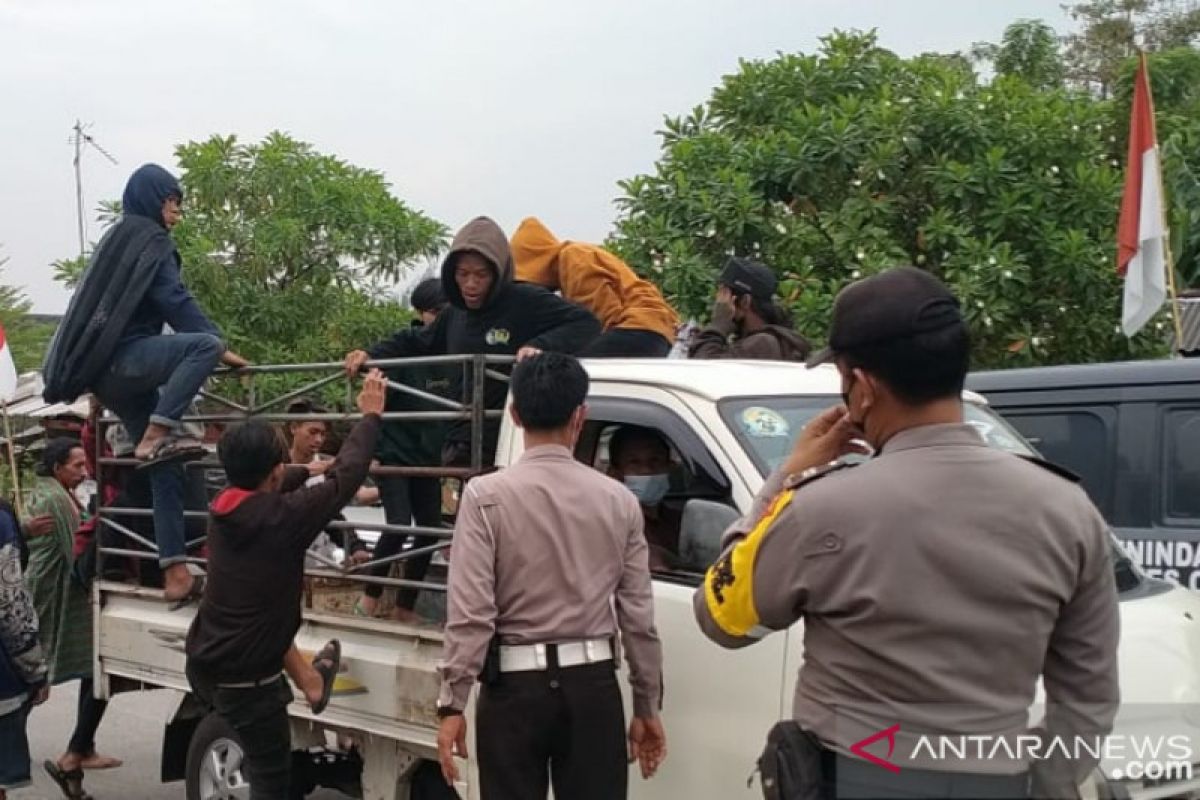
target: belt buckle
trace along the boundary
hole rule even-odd
[[[600,659],[598,655],[599,645],[598,640],[588,640],[584,642],[584,653],[585,663],[591,664],[599,661]]]
[[[533,646],[534,658],[536,669],[541,670],[545,670],[548,668],[548,664],[545,644],[540,643]]]

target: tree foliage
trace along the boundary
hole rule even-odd
[[[31,304],[21,288],[0,282],[0,323],[5,331],[5,337],[11,350],[14,362],[19,373],[39,369],[46,346],[53,333],[54,326],[30,318]],[[5,257],[0,257],[0,279],[9,260]]]
[[[402,276],[414,262],[435,256],[445,243],[446,227],[395,198],[381,174],[346,163],[279,132],[256,144],[245,144],[230,136],[183,144],[176,149],[184,192],[185,219],[173,231],[183,260],[185,281],[235,350],[259,363],[326,361],[394,330],[407,321],[410,315],[389,297],[388,283]],[[70,286],[85,266],[80,258],[56,262],[56,275]],[[101,206],[101,221],[110,222],[120,215],[119,205],[111,202]]]
[[[1160,351],[1164,347],[1155,325],[1132,343],[1118,333],[1121,287],[1115,271],[1115,229],[1124,163],[1110,104],[1060,89],[1041,89],[1016,76],[1001,76],[985,85],[959,63],[928,55],[905,60],[879,47],[873,34],[833,33],[815,54],[784,54],[770,61],[745,61],[715,89],[710,100],[684,117],[666,119],[656,171],[621,182],[620,214],[612,245],[645,274],[658,282],[686,314],[706,314],[716,272],[728,254],[758,257],[779,271],[783,296],[806,336],[822,338],[834,294],[850,280],[900,263],[915,263],[944,279],[962,300],[974,336],[976,364],[989,366],[1117,359]]]

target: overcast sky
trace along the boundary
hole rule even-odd
[[[353,163],[383,171],[398,196],[454,228],[478,214],[489,214],[510,231],[523,216],[537,214],[562,238],[600,241],[611,229],[618,180],[649,170],[656,158],[661,117],[690,110],[743,58],[769,57],[778,51],[810,51],[833,28],[877,28],[883,45],[903,54],[964,49],[977,40],[996,40],[1011,20],[1037,16],[1062,29],[1067,24],[1056,0],[474,0],[326,0],[209,0],[187,3],[80,0],[0,0],[0,255],[11,258],[0,281],[23,285],[40,313],[63,311],[68,295],[52,281],[49,263],[78,252],[70,132],[76,116],[94,125],[89,133],[121,162],[113,167],[96,152],[84,152],[84,186],[90,238],[100,235],[92,211],[100,199],[119,197],[127,175],[142,162],[157,161],[174,170],[173,145],[222,133],[253,141],[278,128]]]

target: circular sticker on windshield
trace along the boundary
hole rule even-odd
[[[791,431],[787,421],[777,412],[769,408],[754,406],[744,410],[741,415],[743,429],[748,436],[755,438],[764,438],[787,437]]]

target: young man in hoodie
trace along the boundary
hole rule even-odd
[[[310,473],[303,466],[288,467],[285,446],[275,426],[253,419],[224,433],[217,449],[231,486],[214,499],[208,539],[209,573],[204,595],[186,640],[188,680],[197,696],[229,722],[243,740],[253,800],[283,800],[289,796],[291,752],[287,707],[293,695],[282,674],[301,621],[301,597],[305,554],[310,544],[352,497],[367,475],[378,435],[386,385],[380,371],[369,372],[357,403],[364,416],[350,433],[322,483],[305,487]],[[339,647],[334,640],[317,655],[327,681],[336,675]]]
[[[48,352],[44,369],[46,402],[70,401],[89,390],[119,417],[136,444],[134,455],[149,468],[154,501],[154,528],[168,601],[199,597],[203,582],[186,567],[184,510],[185,478],[179,459],[204,456],[199,442],[184,433],[180,420],[202,385],[219,363],[239,368],[248,362],[225,347],[219,330],[206,316],[181,280],[181,260],[169,232],[182,218],[183,191],[177,179],[160,166],[148,163],[134,172],[124,189],[121,218],[105,235],[92,256]],[[169,325],[174,335],[163,335],[164,325]]]
[[[810,344],[791,327],[789,315],[773,300],[778,281],[773,271],[762,263],[748,259],[730,258],[718,279],[718,290],[711,321],[696,337],[688,356],[695,359],[755,359],[785,361],[804,361],[810,351]]]
[[[588,309],[601,321],[604,333],[580,354],[584,357],[667,357],[675,340],[679,317],[656,286],[639,276],[621,259],[599,246],[557,239],[539,219],[530,216],[520,224],[512,239],[512,249],[517,279],[560,291],[563,297]]]
[[[427,327],[403,330],[365,350],[356,350],[347,355],[345,363],[348,374],[357,374],[368,360],[431,355],[464,354],[515,355],[520,359],[544,350],[571,354],[579,352],[597,337],[601,327],[591,312],[537,285],[513,281],[514,267],[508,240],[501,228],[490,218],[478,217],[459,230],[441,267],[441,283],[450,305]],[[471,423],[463,421],[450,424],[442,454],[443,465],[471,467]],[[492,419],[484,424],[483,466],[494,462],[500,420]],[[502,410],[507,394],[507,384],[489,379],[483,391],[487,409]],[[468,371],[459,366],[455,369],[451,395],[469,403],[473,392]]]

